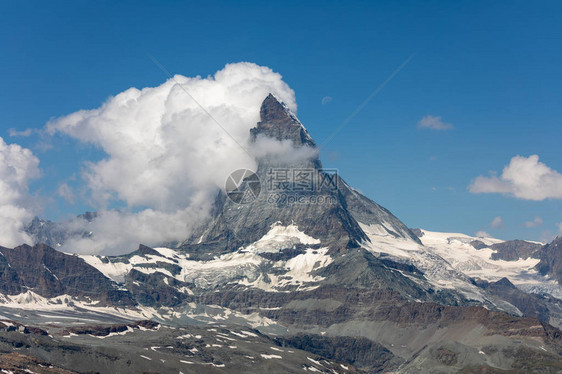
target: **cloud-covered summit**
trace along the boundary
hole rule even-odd
[[[98,219],[88,224],[87,230],[95,232],[94,239],[82,238],[67,242],[64,249],[79,252],[125,252],[134,248],[133,243],[156,244],[167,241],[184,239],[189,233],[192,225],[200,221],[209,211],[217,191],[232,171],[242,168],[255,169],[255,159],[248,153],[251,129],[260,119],[259,113],[261,102],[271,92],[296,113],[296,103],[293,90],[283,81],[281,75],[268,68],[251,63],[234,63],[206,78],[177,75],[159,86],[141,89],[131,88],[109,99],[100,108],[79,111],[49,122],[46,127],[48,134],[61,133],[101,148],[107,155],[102,161],[86,164],[82,176],[87,185],[92,203],[101,209]],[[107,210],[115,202],[122,202],[128,208],[119,212]],[[255,149],[261,154],[264,147],[259,145]]]

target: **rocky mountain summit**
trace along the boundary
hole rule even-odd
[[[80,237],[84,238],[91,237],[92,232],[75,229],[69,229],[68,222],[54,222],[42,219],[38,217],[34,217],[32,221],[25,226],[24,231],[37,243],[45,244],[54,248],[60,248],[68,239],[75,237]],[[97,212],[86,212],[75,217],[74,220],[78,222],[82,221],[86,223],[92,222],[97,216]]]
[[[255,141],[258,136],[266,136],[280,141],[289,140],[296,146],[307,146],[316,147],[315,143],[308,133],[306,129],[302,124],[286,105],[278,100],[273,94],[269,94],[264,100],[260,109],[260,121],[255,128],[250,129],[251,138]]]
[[[316,153],[309,153],[313,156],[287,161],[284,155],[265,155],[259,159],[256,174],[261,182],[263,192],[250,204],[238,204],[221,195],[217,200],[216,214],[203,228],[182,244],[181,248],[189,253],[196,251],[199,255],[209,257],[213,255],[231,252],[255,242],[265,235],[274,224],[280,223],[285,226],[293,223],[302,231],[318,239],[333,251],[359,247],[362,242],[369,240],[359,224],[375,225],[389,235],[399,238],[407,238],[419,242],[417,238],[407,227],[388,211],[350,187],[336,174],[331,174],[323,169]],[[252,138],[255,142],[261,137],[271,138],[280,141],[289,141],[296,150],[307,148],[314,150],[315,144],[305,128],[291,111],[271,94],[264,101],[260,109],[261,121],[251,130]]]
[[[336,172],[323,168],[314,141],[297,117],[271,94],[262,103],[259,122],[250,132],[254,145],[272,141],[289,145],[290,155],[271,152],[259,155],[257,168],[235,184],[236,193],[252,192],[251,199],[235,200],[225,190],[216,197],[213,217],[177,246],[141,247],[124,256],[75,255],[62,253],[42,244],[0,249],[0,315],[46,330],[50,334],[41,338],[12,334],[0,340],[0,353],[12,353],[14,344],[23,344],[25,359],[48,361],[68,357],[55,366],[71,371],[84,371],[101,356],[100,372],[109,372],[112,364],[122,372],[137,372],[142,365],[159,372],[294,372],[311,371],[331,373],[356,372],[557,372],[562,360],[562,291],[559,284],[543,274],[557,274],[557,240],[547,246],[521,241],[512,242],[407,228],[397,217],[347,184]],[[55,242],[64,237],[49,233],[38,220],[29,231]],[[256,181],[260,182],[260,194],[255,193]]]

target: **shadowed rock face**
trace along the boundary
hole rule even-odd
[[[549,311],[543,296],[535,294],[529,294],[522,291],[517,288],[506,278],[502,278],[496,282],[489,282],[478,280],[476,282],[478,286],[486,290],[492,294],[496,295],[509,302],[516,307],[527,317],[533,317],[543,321],[549,321]]]
[[[530,257],[536,257],[537,252],[542,246],[541,244],[533,243],[521,240],[512,240],[508,241],[494,244],[490,246],[491,249],[496,250],[496,253],[493,253],[491,257],[494,260],[516,261],[520,259],[526,259]]]
[[[541,248],[538,252],[539,254],[540,261],[535,268],[543,275],[549,274],[553,276],[558,282],[558,283],[562,284],[562,236],[559,236],[550,243]]]
[[[474,240],[470,242],[470,246],[471,244],[475,249],[479,250],[484,248],[488,248],[488,245],[483,242],[479,240]]]
[[[44,244],[38,244],[33,247],[24,245],[12,249],[6,248],[0,248],[0,268],[2,272],[2,291],[10,295],[14,295],[30,290],[44,297],[49,298],[65,294],[82,298],[87,297],[109,305],[130,305],[134,304],[128,292],[119,290],[117,285],[106,277],[99,271],[85,262],[79,257],[62,253]]]
[[[327,337],[316,335],[298,334],[293,336],[277,338],[276,340],[283,346],[295,348],[308,351],[322,356],[351,364],[362,369],[373,373],[384,372],[397,368],[401,362],[387,349],[383,346],[363,337]]]
[[[351,188],[338,175],[332,176],[331,182],[309,191],[292,191],[278,198],[277,191],[271,192],[272,173],[282,169],[290,171],[307,170],[317,174],[319,180],[327,181],[330,175],[325,171],[315,153],[311,152],[311,157],[288,162],[282,157],[266,156],[259,159],[256,173],[261,181],[262,192],[256,200],[247,204],[236,204],[222,194],[217,200],[216,214],[211,221],[182,244],[182,248],[202,258],[207,258],[236,250],[258,240],[268,232],[273,224],[279,222],[283,225],[296,224],[300,230],[313,237],[321,240],[323,246],[327,246],[336,251],[358,247],[361,242],[369,240],[357,222],[368,224],[383,223],[390,235],[410,239],[420,243],[418,238],[401,222],[388,211]],[[262,137],[266,137],[281,141],[290,140],[296,149],[307,147],[314,149],[316,145],[304,127],[291,111],[271,94],[264,100],[260,110],[261,120],[251,131],[252,140],[257,141]],[[294,201],[300,199],[308,203],[293,203],[282,197],[287,196]]]

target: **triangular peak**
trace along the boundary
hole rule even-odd
[[[275,96],[271,93],[269,93],[262,103],[260,110],[260,121],[268,123],[277,123],[281,122],[290,121],[296,119],[295,115],[291,112],[287,105],[282,102]]]
[[[314,147],[316,146],[306,129],[287,105],[282,102],[271,93],[263,100],[260,110],[260,121],[255,128],[251,129],[252,140],[255,140],[260,135],[273,138],[279,140],[292,140],[295,146],[299,146],[306,145]]]

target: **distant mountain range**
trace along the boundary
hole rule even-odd
[[[137,251],[121,256],[73,255],[55,250],[72,236],[96,235],[88,232],[66,232],[63,225],[35,218],[26,229],[39,245],[0,249],[0,319],[6,322],[6,332],[0,332],[0,365],[18,366],[50,363],[59,372],[113,371],[138,373],[143,364],[154,372],[303,372],[497,373],[558,372],[562,369],[562,276],[561,237],[546,245],[519,240],[509,241],[409,228],[394,215],[347,184],[336,172],[323,169],[314,141],[297,117],[271,94],[261,104],[261,121],[250,131],[254,143],[268,138],[291,144],[291,157],[272,153],[259,158],[257,170],[232,179],[234,187],[216,197],[213,216],[190,236],[171,248],[139,246]],[[95,220],[95,213],[88,213],[79,219]]]

